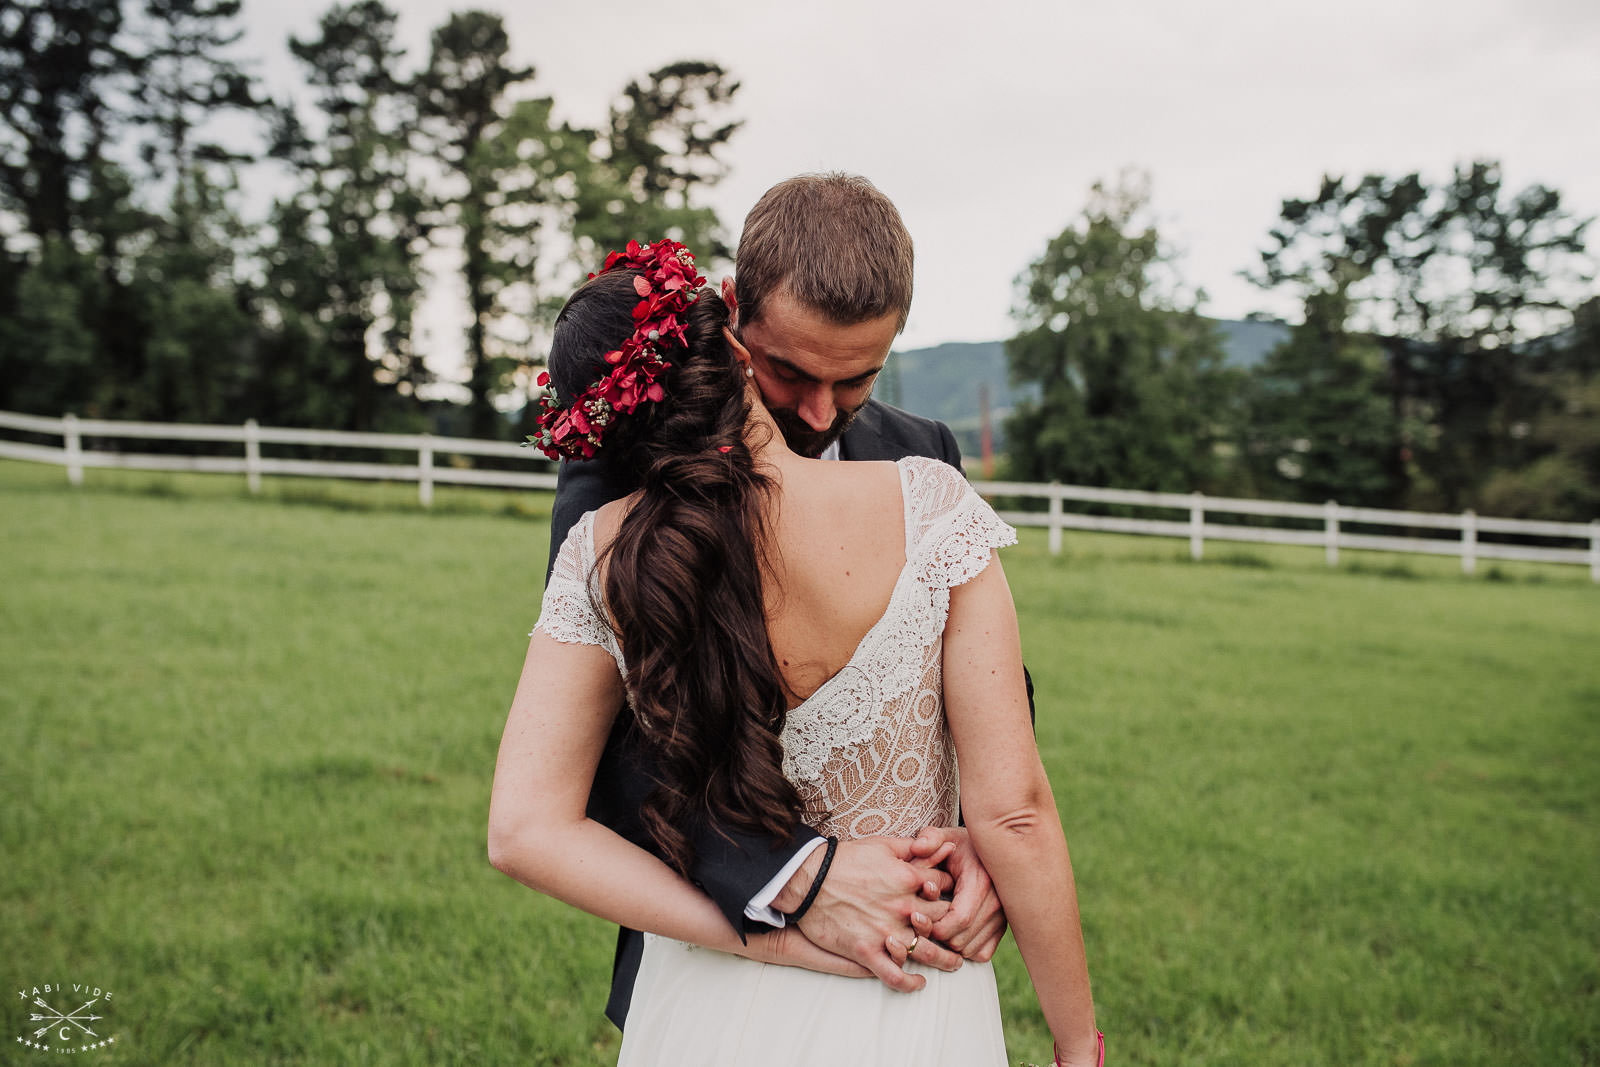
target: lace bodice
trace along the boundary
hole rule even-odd
[[[910,456],[898,462],[905,518],[905,563],[882,616],[864,636],[846,665],[788,714],[782,737],[785,775],[798,787],[816,831],[850,839],[882,834],[910,835],[926,825],[955,825],[960,781],[942,701],[942,639],[951,588],[975,577],[988,565],[993,548],[1016,543],[1016,533],[982,501],[957,470],[937,460]],[[626,668],[616,636],[592,608],[599,596],[592,512],[575,524],[558,554],[535,629],[563,642],[599,645],[611,654],[625,677]]]

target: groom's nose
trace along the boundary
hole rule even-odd
[[[814,431],[824,431],[830,428],[835,417],[837,408],[835,404],[832,386],[827,383],[815,383],[806,387],[796,408],[798,416]]]

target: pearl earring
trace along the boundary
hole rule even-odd
[[[747,378],[753,378],[754,374],[753,367],[746,365],[745,374]]]

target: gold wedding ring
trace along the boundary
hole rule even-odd
[[[910,958],[920,941],[920,935],[914,934],[914,935],[907,947],[906,952],[907,958]]]

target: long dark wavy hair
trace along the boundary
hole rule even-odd
[[[760,566],[767,542],[763,508],[774,484],[756,466],[745,437],[749,409],[743,369],[722,335],[729,313],[719,295],[705,288],[687,313],[687,348],[668,347],[664,401],[645,404],[607,428],[599,457],[611,476],[642,491],[602,558],[604,603],[595,605],[617,632],[628,668],[626,686],[642,742],[654,753],[657,783],[641,811],[644,826],[666,860],[686,875],[695,856],[689,828],[709,817],[713,825],[787,840],[802,807],[796,788],[783,776],[781,742],[788,697],[767,634]],[[612,368],[603,358],[632,333],[636,271],[616,270],[591,279],[568,299],[557,320],[548,368],[559,397],[575,397]]]

